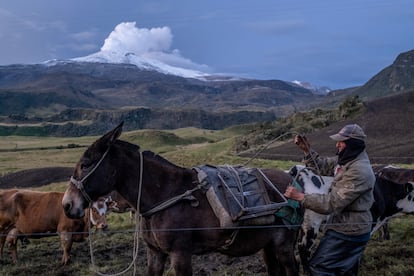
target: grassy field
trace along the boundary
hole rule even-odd
[[[181,166],[185,166],[189,167],[201,164],[244,164],[250,160],[247,158],[241,158],[232,154],[231,149],[232,143],[236,136],[242,134],[245,130],[238,128],[232,128],[219,131],[189,128],[172,131],[140,130],[136,131],[126,132],[121,135],[121,139],[131,142],[140,146],[142,150],[149,150],[162,155],[169,160]],[[19,170],[52,166],[65,166],[74,167],[76,163],[88,145],[89,145],[99,137],[79,137],[73,138],[39,137],[3,136],[0,140],[0,175],[14,172]],[[263,159],[255,159],[249,162],[248,166],[273,167],[279,167],[283,169],[289,168],[293,163],[287,162],[272,161]]]
[[[110,227],[108,232],[95,234],[86,242],[74,244],[72,251],[72,262],[66,266],[60,266],[62,251],[57,237],[34,239],[24,248],[18,246],[19,264],[12,264],[6,248],[4,257],[0,262],[0,275],[95,275],[97,271],[108,274],[123,271],[132,262],[133,238],[135,223],[130,220],[129,214],[119,214],[111,213],[108,218]],[[178,165],[189,167],[202,164],[246,164],[253,167],[276,167],[288,170],[295,162],[240,158],[231,152],[233,139],[248,130],[240,128],[233,128],[220,131],[214,131],[189,128],[172,131],[154,131],[142,130],[123,133],[121,139],[140,145],[142,150],[152,150]],[[73,167],[87,146],[98,137],[67,138],[1,137],[0,144],[0,175],[30,168],[57,166]],[[363,261],[361,275],[414,275],[414,217],[405,216],[393,219],[390,226],[392,240],[380,241],[375,237],[370,241]],[[201,256],[194,256],[194,275],[265,275],[263,263],[259,254],[241,258],[233,258],[217,254],[209,254]],[[142,275],[145,270],[145,245],[140,241],[135,269],[137,275]],[[37,190],[52,191],[64,191],[67,183],[54,183],[47,186],[32,188]],[[90,245],[93,250],[93,263],[90,254]],[[133,269],[123,275],[134,275]],[[414,168],[413,164],[409,164],[408,167]]]

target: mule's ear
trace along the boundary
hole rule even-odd
[[[111,141],[112,142],[119,138],[122,132],[122,128],[124,123],[123,120],[117,127],[113,129],[113,135]]]
[[[111,145],[113,143],[119,138],[122,132],[123,122],[124,124],[123,120],[119,125],[109,132],[103,136],[102,135],[101,141],[102,141],[107,144],[107,146]]]

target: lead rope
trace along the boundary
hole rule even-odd
[[[133,252],[134,258],[133,256],[134,271],[133,275],[136,275],[137,271],[136,262],[137,256],[138,258],[139,244],[139,240],[141,232],[141,220],[142,218],[141,213],[139,208],[140,206],[140,202],[142,193],[143,175],[143,155],[141,151],[139,151],[140,159],[140,165],[139,184],[138,189],[137,202],[135,216],[136,223],[135,227],[134,238],[134,245]]]
[[[94,260],[94,256],[92,242],[92,237],[91,228],[88,220],[88,225],[89,243],[91,259],[92,268],[93,272],[99,275],[104,276],[116,276],[124,274],[129,271],[134,266],[133,275],[137,274],[136,260],[138,256],[139,246],[139,239],[141,231],[141,220],[142,216],[139,213],[139,208],[140,204],[142,187],[143,177],[143,156],[141,151],[139,151],[140,157],[140,169],[139,180],[138,193],[136,209],[137,211],[135,215],[136,221],[135,229],[134,234],[133,258],[130,264],[123,271],[116,273],[112,274],[108,274],[101,272],[96,269],[96,265]],[[92,204],[90,201],[90,205]]]
[[[259,150],[248,160],[242,165],[245,166],[253,160],[263,151],[273,143],[278,140],[288,135],[296,134],[296,135],[300,134],[297,132],[287,132],[283,134],[282,134],[277,137],[273,139],[269,142],[263,147]],[[323,184],[325,184],[323,179],[321,175],[319,165],[312,154],[311,153],[311,149],[309,146],[308,149],[310,156],[314,164],[315,164],[317,173]],[[290,183],[291,186],[294,183]]]
[[[287,132],[283,134],[282,134],[277,137],[273,139],[269,142],[263,147],[259,150],[248,160],[242,165],[245,166],[257,157],[259,154],[273,143],[278,140],[279,140],[285,136],[293,134],[299,134],[296,132]]]
[[[308,151],[313,164],[314,164],[315,168],[306,166],[304,167],[313,171],[315,171],[323,185],[325,185],[325,182],[321,174],[321,171],[318,163],[315,157],[312,153],[312,151],[309,143],[306,144],[307,151]],[[296,181],[299,175],[299,172],[298,172],[294,180]],[[305,169],[300,170],[301,171]],[[301,136],[303,137],[302,134]],[[305,190],[304,192],[306,192]]]

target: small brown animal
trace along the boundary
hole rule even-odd
[[[89,222],[98,229],[103,229],[107,228],[106,217],[107,206],[105,201],[101,198],[97,200],[84,218],[80,219],[70,219],[65,215],[61,204],[63,196],[62,192],[42,192],[26,190],[18,190],[14,189],[0,192],[0,229],[1,233],[0,246],[0,252],[2,257],[3,253],[4,242],[8,244],[13,262],[17,262],[17,243],[18,239],[35,238],[39,238],[48,236],[59,235],[63,250],[62,263],[67,264],[70,257],[70,252],[73,242],[82,242],[88,235]]]

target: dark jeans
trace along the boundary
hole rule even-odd
[[[350,236],[339,233],[329,229],[322,238],[318,247],[310,262],[310,268],[313,275],[321,275],[325,276],[332,275],[357,275],[360,261],[362,255],[366,245],[370,237],[370,233],[358,236]]]

